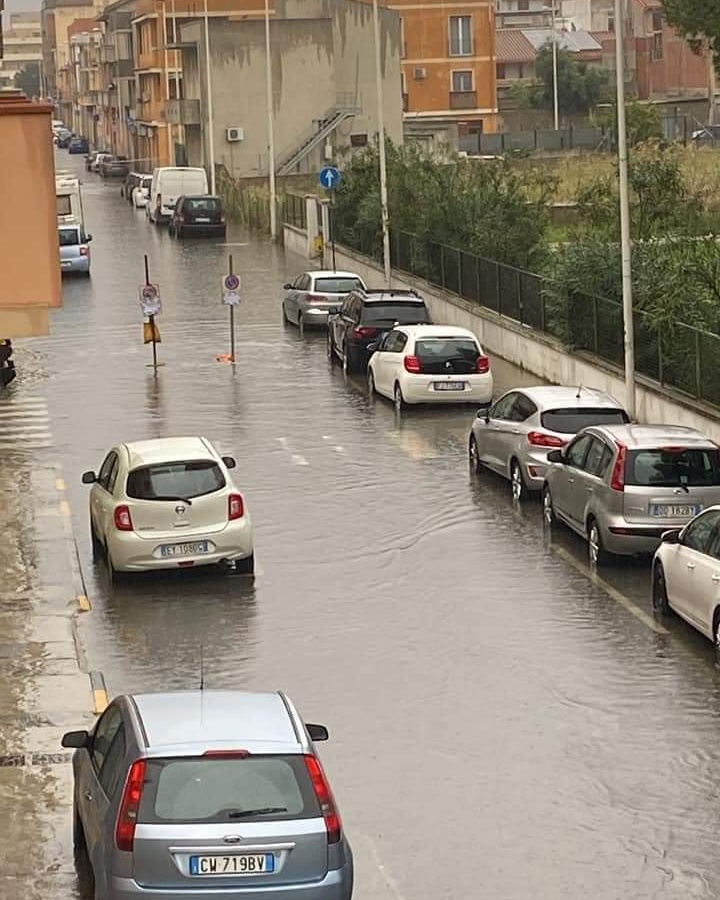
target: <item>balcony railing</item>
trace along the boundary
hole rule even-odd
[[[452,110],[475,109],[477,106],[477,95],[476,91],[452,91],[449,95],[449,108]]]
[[[163,68],[162,52],[157,49],[151,50],[139,53],[137,57],[137,69],[142,69]]]
[[[145,122],[160,121],[165,121],[165,104],[160,100],[151,100],[145,103],[137,103],[135,107],[135,118],[139,121]]]
[[[173,99],[166,102],[166,120],[171,123],[175,124],[192,125],[198,125],[201,123],[200,114],[200,101],[197,99]]]
[[[115,62],[116,58],[116,52],[114,44],[104,44],[101,48],[101,61],[106,64]]]

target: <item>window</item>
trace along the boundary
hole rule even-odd
[[[401,58],[405,58],[407,56],[407,52],[405,36],[404,23],[404,19],[400,16],[400,54]]]
[[[506,65],[502,63],[498,63],[496,66],[496,76],[497,80],[504,80],[507,78],[506,69]]]
[[[472,54],[472,16],[453,16],[449,18],[450,34],[450,56],[468,56]]]
[[[75,227],[63,228],[58,229],[60,247],[77,246],[81,244],[81,237],[79,228]]]
[[[521,422],[526,420],[537,411],[537,407],[531,399],[525,395],[520,393],[518,396],[511,413],[511,420]]]
[[[653,39],[652,56],[654,60],[659,60],[663,58],[663,37],[662,32],[658,32],[653,35]]]
[[[209,197],[204,197],[202,198],[187,198],[185,201],[185,206],[188,211],[195,212],[203,211],[214,212],[221,210],[221,202],[219,198]]]
[[[684,546],[702,553],[707,552],[710,548],[711,542],[715,536],[718,522],[720,518],[720,512],[716,511],[711,511],[694,520],[686,529],[683,535],[682,544]]]
[[[452,71],[452,92],[471,92],[473,89],[473,72],[470,70],[464,70],[460,71]]]
[[[653,32],[658,32],[662,31],[663,27],[663,15],[661,11],[653,11],[652,16],[652,28]]]
[[[257,821],[310,818],[321,815],[303,757],[299,755],[252,756],[226,759],[198,758],[151,759],[147,762],[146,779],[138,820],[144,823],[199,823]]]
[[[111,451],[105,459],[101,467],[97,480],[98,484],[107,490],[107,487],[111,471],[114,463],[116,463],[117,459],[115,452]]]
[[[720,452],[716,449],[692,449],[670,447],[666,448],[632,451],[629,455],[626,479],[626,484],[640,486],[673,487],[696,487],[720,485]]]
[[[542,413],[541,422],[543,428],[557,433],[574,435],[586,427],[593,425],[605,425],[626,424],[629,420],[625,411],[621,409],[585,408],[572,408],[549,409]]]
[[[99,781],[107,797],[112,798],[116,792],[124,774],[123,767],[126,746],[125,744],[124,727],[122,723],[117,730],[104,760],[99,775]]]
[[[339,277],[335,278],[319,278],[315,281],[314,290],[325,293],[342,294],[346,294],[353,290],[359,289],[362,290],[364,286],[360,280],[356,278],[346,278]]]
[[[383,352],[401,353],[407,342],[407,337],[401,332],[392,332],[388,335],[383,348]]]
[[[367,304],[363,312],[362,322],[371,325],[389,325],[426,324],[430,321],[428,311],[423,302],[413,303],[394,303],[390,301],[386,302]]]
[[[607,23],[607,31],[611,33],[615,33],[615,19],[614,14],[608,12]]]
[[[500,398],[491,410],[490,417],[494,419],[505,420],[509,420],[512,407],[519,396],[515,391]]]
[[[113,461],[108,475],[106,488],[109,493],[113,494],[118,472],[119,464],[117,455],[114,455]]]
[[[128,497],[141,500],[190,499],[213,493],[225,487],[225,479],[218,465],[213,460],[198,460],[155,464],[141,467],[129,472],[126,489]]]
[[[517,7],[518,11],[529,11],[530,6],[529,5],[529,0],[518,0],[518,5]],[[551,0],[551,2],[555,3],[555,0]]]
[[[586,456],[593,438],[589,435],[583,435],[570,445],[565,455],[565,462],[569,465],[578,468],[583,468]]]
[[[110,706],[101,717],[96,726],[93,736],[90,754],[97,773],[101,771],[115,736],[122,723],[122,715],[118,706]]]
[[[598,477],[603,477],[607,470],[610,462],[613,456],[613,451],[602,441],[596,438],[593,438],[586,458],[584,467],[587,472]]]

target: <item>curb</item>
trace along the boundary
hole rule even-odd
[[[94,711],[96,715],[100,715],[107,707],[109,703],[109,699],[103,674],[98,671],[90,671],[89,676],[94,699]]]

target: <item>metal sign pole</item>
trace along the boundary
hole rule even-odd
[[[157,353],[157,348],[155,336],[156,332],[155,327],[155,318],[153,314],[149,314],[149,321],[151,329],[152,339],[153,368],[156,370],[158,366]],[[147,253],[144,256],[145,280],[146,285],[150,285],[149,270],[149,263]]]
[[[332,266],[333,272],[336,272],[336,260],[335,229],[335,192],[333,188],[330,195],[330,220],[331,242],[331,250]]]
[[[234,305],[230,304],[230,361],[235,364],[235,336],[234,313]],[[231,254],[229,257],[229,265],[228,274],[233,275],[233,258]]]

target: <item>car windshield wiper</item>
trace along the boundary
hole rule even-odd
[[[286,807],[266,807],[264,808],[246,810],[236,810],[229,813],[228,817],[232,819],[236,819],[254,816],[255,815],[267,815],[275,813],[284,813],[288,811]]]
[[[164,495],[158,495],[148,499],[160,501],[175,501],[182,502],[188,505],[188,506],[192,506],[192,500],[178,496]]]

